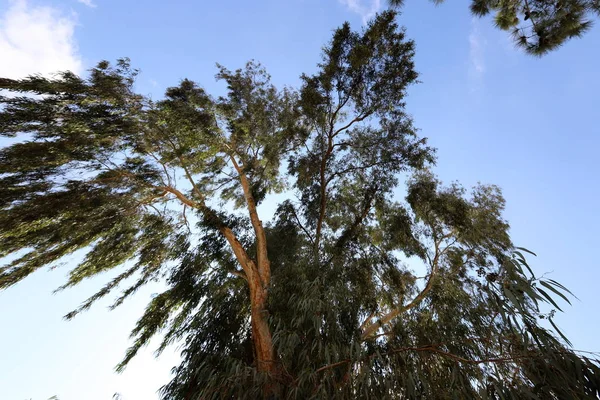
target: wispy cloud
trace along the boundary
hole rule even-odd
[[[381,8],[381,0],[339,0],[339,2],[343,4],[351,11],[361,16],[363,24],[367,23],[369,19],[373,17]]]
[[[0,76],[4,77],[17,78],[37,73],[45,75],[60,71],[70,70],[76,73],[82,73],[82,61],[77,49],[74,37],[74,30],[76,23],[76,15],[65,16],[55,9],[45,6],[30,6],[26,0],[10,1],[8,9],[0,12],[0,53],[2,57],[0,64]]]
[[[96,4],[91,0],[77,0],[78,2],[87,6],[91,8],[95,8],[96,6]]]
[[[481,31],[478,19],[473,18],[471,22],[471,29],[469,35],[469,77],[474,89],[482,86],[485,71],[485,66],[484,51],[487,43]]]

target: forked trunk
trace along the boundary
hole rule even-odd
[[[250,219],[256,235],[256,262],[250,259],[248,255],[231,230],[225,228],[223,232],[229,241],[246,275],[250,290],[252,338],[254,347],[256,366],[258,371],[269,375],[268,383],[265,387],[263,393],[265,398],[278,398],[277,388],[278,366],[276,362],[270,329],[268,325],[267,296],[271,273],[267,250],[267,243],[265,231],[257,211],[256,204],[250,183],[245,173],[244,166],[239,164],[232,154],[230,159],[239,176]]]

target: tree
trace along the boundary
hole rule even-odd
[[[113,309],[149,281],[163,279],[168,289],[154,297],[132,331],[133,344],[118,367],[121,371],[143,345],[156,335],[163,337],[158,353],[174,341],[183,344],[182,361],[161,393],[165,399],[253,398],[596,398],[600,387],[599,362],[573,351],[558,330],[544,328],[539,319],[551,321],[559,297],[568,302],[568,291],[556,281],[535,278],[521,250],[512,245],[502,213],[504,202],[498,187],[480,185],[469,195],[458,183],[444,187],[429,170],[436,157],[424,138],[420,138],[404,108],[406,89],[418,79],[413,65],[414,45],[396,24],[394,11],[379,14],[362,32],[353,32],[347,23],[334,32],[315,74],[303,75],[300,89],[275,89],[263,67],[253,61],[235,72],[220,66],[217,78],[227,85],[227,94],[215,99],[189,79],[167,90],[163,100],[152,101],[132,91],[136,72],[125,58],[114,66],[101,61],[86,80],[66,71],[51,79],[35,76],[20,80],[0,79],[0,87],[15,94],[1,97],[0,132],[12,142],[0,151],[1,227],[0,255],[14,255],[0,270],[0,287],[8,288],[45,265],[52,265],[75,250],[88,249],[84,260],[72,268],[63,289],[112,269],[120,272],[65,318],[71,319],[130,279],[134,281],[115,298]],[[285,192],[271,221],[264,220],[264,203]],[[405,200],[397,196],[401,181],[406,183]],[[421,277],[410,268],[418,264],[423,271]]]
[[[600,15],[600,1],[596,0],[518,0],[508,1],[486,0],[472,0],[470,7],[471,13],[477,17],[483,17],[494,13],[494,23],[498,28],[509,32],[515,44],[531,55],[540,56],[556,49],[572,38],[580,37],[592,27],[592,18]],[[389,0],[390,7],[401,7],[405,0]],[[432,0],[436,3],[440,3],[444,0]]]

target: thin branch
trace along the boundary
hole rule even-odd
[[[302,143],[306,149],[307,153],[311,156],[313,157],[316,155],[311,151],[310,151],[309,147],[308,149],[307,142],[305,141]]]
[[[375,196],[378,190],[378,185],[375,185],[370,188],[365,195],[364,202],[364,207],[362,213],[356,217],[352,224],[342,233],[338,239],[335,244],[335,249],[341,249],[347,242],[355,237],[356,233],[356,229],[362,224],[364,220],[368,215],[372,207]],[[327,263],[331,262],[337,254],[333,254],[329,259]]]
[[[189,222],[188,221],[186,214],[186,210],[187,206],[188,205],[184,204],[182,214],[184,221],[190,235],[192,235],[192,233]]]
[[[360,122],[369,117],[372,113],[373,112],[369,112],[367,113],[356,117],[347,124],[338,129],[332,134],[332,138],[336,137],[338,134],[345,130],[349,128],[354,124]]]
[[[295,209],[296,208],[292,206],[292,210],[298,226],[302,229],[310,241],[313,246],[314,246],[314,240],[311,235],[308,231],[303,225],[300,221]]]
[[[531,14],[531,9],[528,0],[524,0],[525,4],[527,10],[526,10],[532,23],[533,28],[537,35],[537,26],[534,19]]]
[[[158,215],[164,218],[164,213],[162,212],[153,205],[151,204],[145,204],[142,206],[149,207],[155,210]]]
[[[228,272],[235,276],[240,277],[247,281],[248,283],[248,278],[245,272],[241,271],[233,270],[229,270]]]
[[[436,240],[435,243],[435,254],[431,264],[432,269],[425,287],[410,303],[398,309],[391,311],[364,329],[361,337],[363,341],[369,338],[382,326],[386,325],[399,315],[415,307],[423,301],[433,286],[434,281],[439,268],[439,259],[441,255],[439,247],[440,242]]]
[[[391,161],[379,161],[381,162],[376,162],[361,166],[355,166],[349,167],[340,171],[335,172],[327,179],[327,183],[330,183],[336,176],[340,176],[346,173],[351,172],[357,170],[366,170],[366,169],[374,167],[389,164],[393,162]]]
[[[171,145],[176,155],[180,162],[186,176],[186,177],[192,186],[194,192],[200,199],[203,206],[205,199],[203,195],[200,191],[189,170],[182,156],[178,154],[178,149],[176,145],[168,135],[166,139]]]
[[[361,325],[359,328],[360,331],[362,331],[376,314],[377,314],[377,311],[373,311],[365,320]]]
[[[342,360],[342,361],[331,364],[321,367],[314,371],[316,372],[316,373],[324,371],[328,369],[331,369],[336,367],[339,366],[347,364],[351,362],[351,360],[347,359],[346,360]]]
[[[539,355],[526,354],[518,355],[513,355],[493,357],[481,359],[470,359],[445,351],[438,349],[444,344],[433,344],[433,345],[414,347],[406,347],[394,349],[384,353],[373,354],[360,360],[357,360],[353,362],[362,363],[377,357],[380,357],[381,354],[388,355],[404,352],[412,351],[417,352],[428,352],[452,359],[457,362],[467,364],[476,365],[480,364],[513,362],[517,360],[540,358]],[[326,365],[315,370],[315,373],[321,372],[344,365],[348,364],[354,361],[350,359],[345,359],[338,362]],[[569,354],[572,352],[566,351],[559,351],[558,354]]]
[[[327,187],[328,181],[325,177],[327,163],[333,151],[333,137],[330,133],[327,138],[327,149],[323,155],[320,165],[319,175],[320,177],[320,196],[319,215],[316,228],[314,248],[316,253],[318,248],[320,240],[323,223],[325,215],[327,199]]]
[[[166,177],[167,177],[167,182],[166,184],[162,178],[162,176],[160,179],[164,186],[172,186],[171,176],[169,174],[165,164],[153,153],[149,151],[146,153],[162,166],[164,172]]]

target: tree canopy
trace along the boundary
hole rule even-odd
[[[164,280],[167,289],[153,297],[132,332],[132,345],[117,368],[121,370],[156,335],[163,340],[157,352],[174,343],[182,345],[182,361],[161,391],[163,399],[260,398],[326,398],[437,399],[466,398],[597,399],[600,388],[599,360],[574,350],[551,320],[561,301],[569,302],[569,291],[556,281],[535,276],[524,257],[529,251],[513,246],[503,216],[504,200],[497,186],[480,185],[469,191],[456,183],[445,185],[431,172],[436,153],[418,133],[405,109],[406,89],[418,80],[413,64],[414,44],[397,24],[394,11],[380,13],[359,33],[346,24],[335,31],[314,74],[302,74],[300,88],[275,88],[263,67],[253,61],[235,72],[219,65],[216,77],[226,85],[226,94],[217,98],[189,79],[167,90],[163,99],[155,102],[133,91],[136,73],[127,59],[99,63],[85,79],[67,71],[50,78],[0,79],[0,133],[8,144],[0,150],[0,255],[7,260],[0,269],[0,288],[6,289],[45,266],[52,266],[76,250],[85,249],[85,258],[71,269],[62,290],[114,269],[114,278],[65,317],[70,319],[110,294],[116,308],[149,281]]]
[[[531,55],[541,56],[558,48],[570,39],[580,37],[591,28],[593,18],[600,16],[600,0],[472,0],[470,6],[471,13],[478,18],[493,15],[495,27],[509,32],[515,44]],[[401,7],[405,0],[388,0],[390,7]],[[441,3],[445,0],[432,0],[437,4]]]

